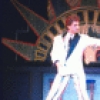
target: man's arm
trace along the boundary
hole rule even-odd
[[[95,45],[96,46],[100,46],[100,39],[98,39],[94,37],[90,37],[85,35],[84,42],[85,42],[87,46]]]
[[[51,59],[53,63],[57,68],[57,72],[61,75],[63,76],[66,75],[66,69],[64,68],[67,68],[63,66],[61,62],[61,58],[62,60],[63,58],[62,59],[60,55],[62,55],[62,51],[59,50],[63,50],[59,47],[62,47],[59,45],[63,45],[59,43],[61,42],[58,40],[62,39],[58,37],[59,38],[54,38],[53,46],[50,54],[51,58]]]
[[[51,59],[54,65],[54,62],[55,64],[57,60],[57,63],[60,59],[59,58],[59,42],[57,38],[58,37],[55,37],[53,43],[52,49],[50,53]]]
[[[100,39],[95,38],[91,37],[90,38],[90,44],[93,44],[97,46],[100,46]]]

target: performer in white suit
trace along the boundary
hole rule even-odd
[[[77,34],[80,30],[79,21],[80,23],[80,18],[76,15],[72,15],[68,17],[67,17],[66,21],[66,25],[67,31],[66,29],[66,34],[61,34],[55,37],[54,40],[53,47],[50,54],[53,62],[57,67],[57,75],[55,77],[54,81],[50,90],[47,96],[46,100],[59,100],[61,94],[66,86],[68,81],[70,77],[72,77],[75,84],[75,86],[78,96],[79,100],[89,100],[89,99],[86,88],[86,80],[84,71],[83,66],[83,53],[86,47],[92,45],[96,45],[100,46],[100,40],[90,37],[84,34]],[[69,48],[69,42],[70,38],[76,38],[74,37],[78,36],[78,39],[76,45],[75,44],[74,48],[69,57],[66,56],[68,56]]]

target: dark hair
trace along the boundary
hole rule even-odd
[[[66,29],[67,27],[67,26],[71,25],[73,22],[74,21],[80,21],[80,17],[78,15],[74,14],[71,15],[66,18]]]
[[[67,26],[71,25],[73,22],[74,21],[80,21],[80,17],[78,15],[74,14],[70,15],[66,18],[66,26],[67,30],[68,30]],[[64,38],[67,33],[67,31],[64,31],[62,37]]]

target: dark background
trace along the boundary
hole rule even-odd
[[[17,56],[17,63],[15,59],[16,55],[15,53],[5,46],[0,42],[0,100],[29,100],[29,96],[30,84],[30,72],[26,71],[25,72],[21,71],[16,71],[18,67],[19,68],[22,67],[21,64],[23,65],[26,65],[28,69],[29,64],[30,65],[41,65],[41,63],[27,62],[21,57],[19,56]],[[1,25],[0,36],[1,40],[4,37],[14,40],[15,40],[16,36],[16,31],[21,30],[27,30],[27,28],[29,28],[29,29],[28,33],[26,33],[18,34],[18,40],[24,41],[27,42],[35,43],[35,42],[37,38],[34,34],[34,33],[27,25],[25,21],[24,21],[22,17],[10,1],[11,0],[0,0],[0,12],[1,10],[0,17],[0,21]],[[19,1],[26,6],[38,14],[46,19],[48,19],[47,16],[47,0],[17,0]],[[16,68],[15,72],[14,70],[8,68],[8,66]],[[34,97],[33,95],[32,93],[32,97]],[[32,66],[32,67],[36,68],[33,66]],[[16,65],[17,67],[14,66]],[[25,66],[23,67],[26,68]],[[38,77],[37,79],[39,79]],[[38,98],[37,100],[39,100]],[[21,66],[18,66],[19,65]],[[40,78],[40,75],[39,76]],[[39,85],[38,86],[39,88]]]
[[[11,2],[10,0],[2,0],[0,1],[1,3],[0,2],[1,12],[1,38],[4,37],[14,40],[16,39],[16,32],[21,31],[27,31],[28,28],[28,32],[23,33],[23,32],[18,33],[17,36],[17,40],[22,40],[20,41],[35,43],[35,42],[37,38],[33,31],[29,28],[23,18],[19,13],[12,3]],[[28,62],[18,55],[17,56],[17,62],[16,59],[16,53],[15,53],[11,50],[2,44],[1,43],[0,56],[1,54],[0,59],[1,62],[2,60],[2,63],[8,65],[8,64],[11,65],[15,65],[13,64],[17,65],[18,63],[18,65],[22,64],[26,65],[26,64],[30,65],[36,63],[34,64],[39,64],[41,65],[41,62],[34,62],[32,61]],[[47,0],[17,0],[21,3],[27,7],[32,10],[36,13],[41,16],[47,20],[48,20],[47,11]],[[49,64],[50,59],[50,57],[48,61],[47,59],[46,62],[44,62],[45,63]],[[92,64],[93,66],[96,64]],[[43,64],[43,61],[42,63]],[[50,63],[51,65],[51,62]]]
[[[2,0],[1,2],[2,10],[1,8],[2,14],[1,13],[2,17],[2,27],[1,38],[4,37],[15,40],[16,38],[16,32],[19,31],[23,31],[24,29],[26,32],[28,28],[28,32],[24,33],[19,32],[21,33],[17,34],[17,38],[19,38],[16,40],[19,40],[27,42],[35,43],[35,42],[37,38],[34,33],[27,25],[23,18],[22,17],[14,6],[10,1],[11,0]],[[47,13],[47,0],[41,0],[43,1],[39,0],[18,0],[18,1],[32,10],[47,20],[48,20]],[[2,51],[1,55],[2,53],[2,58],[1,56],[2,61],[4,64],[8,64],[15,63],[16,61],[15,59],[16,55],[14,52],[2,44],[1,45]],[[17,63],[25,63],[26,61],[21,57],[17,55],[17,59]]]

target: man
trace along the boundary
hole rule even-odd
[[[78,96],[79,100],[89,100],[89,99],[86,88],[86,80],[83,67],[83,53],[86,47],[92,45],[96,45],[100,46],[100,40],[94,39],[96,38],[88,37],[88,36],[83,34],[79,34],[80,28],[79,24],[80,20],[80,18],[76,15],[70,15],[66,20],[66,33],[58,35],[54,39],[53,47],[51,51],[51,58],[53,62],[57,67],[57,74],[55,78],[51,88],[47,97],[46,100],[59,100],[61,94],[66,86],[68,81],[70,77],[73,78],[74,84],[75,82],[75,86]],[[72,39],[73,39],[71,43],[69,43],[71,38]]]

